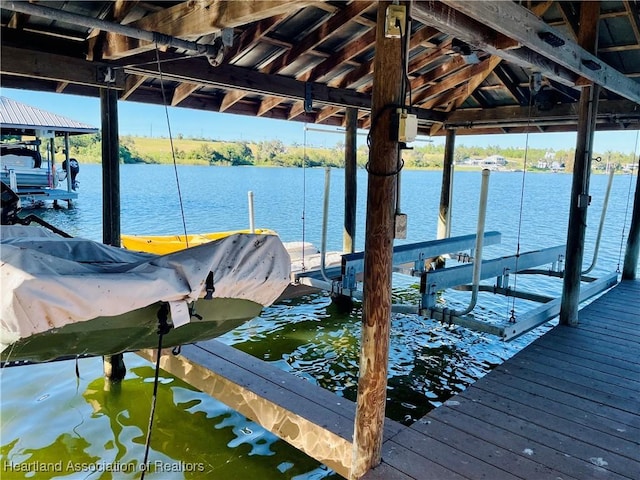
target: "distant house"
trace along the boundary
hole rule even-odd
[[[542,169],[548,169],[549,167],[549,163],[543,160],[539,160],[537,163],[537,168]]]
[[[507,162],[506,158],[500,155],[492,155],[487,157],[482,160],[482,166],[488,168],[496,168],[506,166]]]

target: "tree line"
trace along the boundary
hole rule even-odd
[[[231,142],[207,139],[186,139],[180,135],[171,142],[166,138],[157,138],[124,136],[120,138],[119,153],[121,164],[172,164],[174,160],[179,164],[222,166],[252,165],[257,166],[316,167],[325,166],[344,168],[344,144],[340,141],[333,147],[321,147],[296,144],[286,146],[281,140]],[[549,150],[537,148],[507,148],[496,145],[481,147],[460,145],[456,147],[454,156],[457,163],[470,158],[482,159],[492,155],[500,155],[506,158],[508,168],[523,169],[526,160],[527,170],[536,170],[538,161],[550,158]],[[443,167],[444,145],[429,143],[403,151],[404,168],[439,169]],[[101,134],[70,136],[70,155],[85,163],[101,163]],[[635,162],[634,155],[611,151],[594,154],[593,170],[603,169],[608,165],[618,170]],[[566,171],[572,172],[576,149],[552,151],[551,158]],[[357,151],[357,165],[363,168],[369,159],[367,145],[360,145]]]

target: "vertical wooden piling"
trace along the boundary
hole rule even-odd
[[[345,202],[344,219],[343,242],[343,253],[353,253],[355,249],[356,219],[357,193],[357,110],[358,109],[351,107],[346,109],[345,165]]]
[[[380,462],[386,398],[391,310],[391,285],[396,185],[396,174],[398,167],[398,146],[391,133],[396,108],[401,102],[401,83],[403,79],[401,40],[397,38],[385,38],[385,21],[386,9],[392,2],[378,2],[372,105],[371,140],[368,168],[368,182],[364,268],[363,314],[359,379],[354,433],[353,458],[351,478],[357,479]]]
[[[622,280],[631,280],[636,278],[640,247],[640,159],[638,159],[638,166],[635,192],[633,209],[630,228],[626,246],[622,275]]]
[[[565,272],[563,280],[563,290],[559,323],[566,325],[577,325],[580,287],[588,204],[589,200],[589,187],[593,138],[599,93],[601,88],[597,85],[583,87],[580,97],[576,152],[573,171],[565,262]],[[579,44],[589,52],[595,52],[597,46],[600,5],[599,1],[581,3],[580,21]]]
[[[118,120],[117,109],[117,90],[102,88],[100,94],[101,103],[102,149],[102,176],[103,198],[103,243],[114,246],[120,246],[120,191],[119,158]],[[103,369],[105,378],[110,381],[120,381],[125,377],[126,369],[122,354],[103,357]]]
[[[437,239],[447,238],[450,236],[451,222],[452,189],[453,185],[453,170],[455,143],[455,129],[448,129],[446,133],[446,138],[443,167],[443,173],[441,190],[437,231]]]

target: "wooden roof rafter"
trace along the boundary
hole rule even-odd
[[[2,81],[7,87],[29,88],[92,96],[101,86],[100,68],[114,67],[120,76],[114,87],[121,92],[120,99],[162,104],[151,34],[157,31],[163,39],[179,33],[161,55],[163,73],[168,72],[171,105],[275,118],[288,118],[334,125],[343,123],[347,106],[357,107],[361,126],[368,124],[375,40],[372,2],[268,1],[260,2],[238,2],[219,0],[160,2],[115,1],[79,2],[51,2],[49,9],[106,21],[96,23],[56,21],[45,12],[20,7],[28,2],[2,2]],[[591,60],[611,84],[604,87],[600,101],[614,100],[622,93],[636,100],[639,72],[634,72],[640,41],[638,2],[633,0],[604,4],[598,11],[602,46],[592,60],[575,43],[577,15],[583,10],[583,4],[550,0],[468,2],[460,0],[426,1],[411,1],[412,32],[410,39],[408,75],[412,100],[421,106],[419,128],[420,133],[442,133],[438,126],[450,115],[480,106],[491,111],[500,105],[527,106],[530,96],[532,71],[542,72],[546,107],[575,103],[583,85],[601,81],[585,70],[581,60]],[[233,44],[225,47],[220,67],[214,67],[198,55],[203,45],[212,60],[210,47],[221,34],[220,29],[230,25],[234,29]],[[498,67],[485,69],[460,56],[452,41],[466,42],[481,62],[490,61]],[[553,48],[537,38],[539,32],[553,32],[565,41],[565,46]],[[548,130],[572,128],[569,123],[553,118],[535,128]],[[139,28],[146,25],[142,36],[148,44],[124,36],[129,25]],[[305,112],[305,92],[310,88],[314,111]],[[597,123],[607,128],[624,128],[623,124],[608,120]],[[506,124],[492,131],[517,131],[522,126]],[[118,59],[99,59],[102,52],[115,51]],[[562,57],[566,49],[574,53],[576,61]],[[187,57],[188,51],[199,52]]]
[[[518,41],[523,45],[538,52],[549,60],[562,67],[625,98],[635,101],[640,103],[640,85],[609,66],[594,55],[570,40],[564,40],[565,44],[558,47],[553,47],[540,38],[537,34],[548,31],[562,39],[563,35],[553,29],[528,10],[512,2],[503,2],[490,0],[481,2],[467,2],[460,0],[442,0],[446,4],[464,14],[480,20],[498,32]],[[587,62],[599,66],[599,68],[593,67]],[[511,21],[503,21],[507,17]],[[543,73],[553,73],[552,70]]]

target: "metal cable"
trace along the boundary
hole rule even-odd
[[[164,107],[168,130],[171,151],[178,194],[182,222],[185,239],[185,244],[187,248],[189,247],[183,201],[181,191],[174,146],[168,110],[165,88],[164,87],[164,81],[159,56],[158,44],[156,42],[156,47],[155,51],[159,74],[160,76],[160,83]]]

